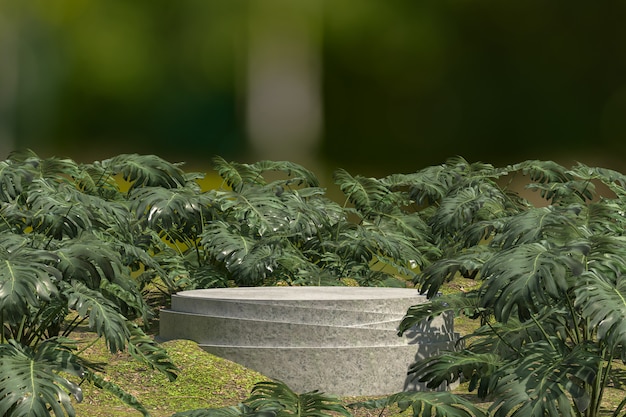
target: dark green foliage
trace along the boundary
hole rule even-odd
[[[281,265],[269,261],[292,246],[324,248],[317,265],[333,273],[338,262],[362,283],[369,283],[367,275],[358,275],[359,266],[383,263],[409,274],[416,272],[414,282],[432,301],[410,308],[401,324],[400,333],[427,319],[449,311],[479,321],[480,326],[461,341],[464,348],[423,359],[412,366],[409,373],[434,388],[464,378],[479,396],[491,400],[489,416],[597,416],[606,383],[620,377],[612,372],[613,361],[623,359],[626,326],[626,285],[621,281],[626,269],[626,199],[626,177],[616,172],[578,165],[570,170],[553,162],[529,161],[502,168],[455,158],[440,166],[427,168],[414,174],[398,174],[382,179],[355,177],[340,169],[334,178],[352,206],[332,225],[330,235],[320,226],[316,235],[329,238],[317,240],[314,233],[304,246],[290,233],[283,234],[291,244],[282,247],[271,232],[285,233],[283,189],[268,198],[268,211],[258,209],[260,203],[248,204],[260,198],[255,192],[244,198],[246,178],[255,178],[248,184],[261,193],[268,184],[247,172],[237,176],[238,193],[230,194],[226,210],[244,210],[232,221],[210,225],[215,240],[205,233],[203,243],[218,242],[215,256],[228,270],[239,272],[246,259],[255,259],[256,269],[247,268],[245,274],[267,280]],[[403,393],[360,405],[377,409],[396,402],[402,410],[412,407],[415,416],[430,415],[486,416],[473,405],[447,393]],[[477,289],[450,295],[438,295],[443,285],[459,275],[477,280]],[[260,252],[259,241],[273,245],[271,251]],[[263,400],[272,402],[277,393],[269,393]],[[407,265],[421,266],[420,271],[412,271]],[[269,218],[262,217],[267,213],[281,213]],[[535,199],[526,196],[535,191]]]
[[[338,416],[351,417],[352,415],[338,398],[316,391],[297,394],[281,381],[266,381],[255,384],[248,398],[237,407],[227,407],[215,409],[199,409],[174,414],[172,417],[327,417]]]
[[[227,185],[237,192],[246,187],[260,185],[260,186],[267,185],[267,181],[263,175],[274,172],[287,174],[287,180],[280,180],[275,183],[283,186],[300,185],[311,187],[318,187],[319,183],[318,179],[313,173],[301,166],[288,161],[262,161],[252,164],[244,164],[233,162],[228,162],[219,156],[213,159],[214,166],[218,173],[223,178]]]
[[[82,390],[77,384],[60,375],[61,372],[79,377],[83,376],[83,368],[77,363],[77,359],[70,350],[68,341],[61,339],[49,339],[39,344],[34,349],[13,340],[0,344],[0,399],[0,413],[4,416],[21,416],[28,417],[49,415],[50,409],[57,416],[74,416],[74,410],[71,404],[70,393],[78,401],[82,400]]]
[[[161,266],[152,256],[162,246],[158,236],[142,226],[127,196],[112,179],[112,175],[121,174],[137,189],[144,186],[182,186],[185,181],[180,168],[154,157],[123,155],[101,163],[82,165],[66,159],[41,159],[31,152],[15,153],[3,164],[0,176],[0,309],[3,325],[0,337],[0,379],[1,383],[0,414],[10,416],[74,415],[69,395],[79,402],[82,394],[75,381],[84,379],[110,391],[142,412],[141,405],[119,387],[106,383],[98,373],[99,369],[75,354],[75,343],[70,337],[79,325],[84,325],[104,339],[111,352],[126,350],[149,366],[175,378],[176,370],[163,349],[156,345],[132,319],[147,324],[154,313],[144,299],[132,272],[140,269],[149,274],[162,274],[168,265]]]
[[[268,410],[275,409],[277,417],[329,417],[333,415],[342,415],[348,417],[351,415],[337,398],[317,391],[308,392],[300,394],[294,392],[282,382],[278,381],[258,382],[253,388],[250,397],[244,402],[253,410]]]
[[[192,410],[183,412],[176,413],[171,417],[276,417],[277,411],[275,408],[255,410],[244,404],[239,404],[238,406],[234,406],[219,408],[213,408]]]
[[[181,168],[162,159],[154,155],[122,154],[101,162],[101,166],[112,175],[120,174],[123,179],[131,183],[129,191],[142,187],[147,187],[176,188],[184,186],[186,182],[185,175]]]
[[[349,407],[354,408],[379,409],[384,409],[392,405],[396,404],[401,412],[411,409],[413,417],[421,417],[425,416],[440,417],[486,417],[487,414],[475,406],[469,401],[447,392],[402,392],[377,400],[371,400],[358,403],[350,404]]]
[[[370,178],[353,177],[344,171],[338,171],[335,180],[354,207],[344,208],[328,199],[311,172],[293,163],[264,161],[253,164],[229,163],[220,158],[214,160],[218,172],[232,189],[222,189],[209,192],[213,218],[204,223],[198,242],[194,243],[200,272],[205,265],[211,264],[211,281],[217,284],[230,282],[242,286],[269,285],[280,282],[292,285],[338,285],[341,278],[353,278],[362,285],[404,285],[402,276],[412,278],[416,267],[424,264],[437,250],[428,240],[429,228],[422,218],[405,205],[411,204],[406,192],[395,189],[384,181]]]
[[[103,338],[111,352],[126,350],[136,359],[174,379],[177,371],[163,350],[146,335],[143,329],[171,294],[182,289],[282,284],[295,285],[343,285],[342,278],[351,278],[363,285],[406,285],[417,269],[439,253],[429,240],[430,226],[414,208],[408,193],[386,180],[366,179],[339,172],[336,181],[354,207],[345,208],[327,198],[315,175],[301,166],[288,162],[263,161],[248,165],[215,159],[214,164],[227,187],[203,192],[197,181],[203,175],[184,172],[179,166],[152,155],[122,155],[89,164],[79,164],[71,160],[55,158],[42,159],[30,151],[13,154],[0,165],[0,313],[3,323],[0,345],[6,348],[7,359],[0,357],[0,367],[35,364],[34,359],[13,364],[9,358],[11,348],[37,359],[37,352],[54,340],[60,348],[46,353],[62,352],[78,371],[69,372],[111,392],[141,412],[148,414],[138,401],[120,387],[105,381],[97,368],[74,354],[70,336],[81,325]],[[42,383],[42,392],[0,396],[0,407],[8,416],[19,415],[29,400],[39,407],[32,415],[73,414],[70,401],[59,392],[73,393],[73,383],[61,373],[67,369],[42,366],[55,375],[34,374],[32,384],[15,388],[17,393]],[[324,406],[305,396],[302,410]],[[49,402],[60,397],[62,409]],[[259,387],[255,394],[259,400],[264,388]]]
[[[425,170],[447,180],[438,183],[430,177],[426,187],[414,188],[413,199],[424,202],[423,212],[428,215],[434,237],[444,251],[442,257],[423,269],[414,282],[432,299],[429,304],[411,307],[401,324],[401,334],[422,320],[447,312],[479,320],[481,327],[464,338],[465,349],[434,356],[412,365],[411,374],[433,387],[462,378],[470,381],[470,390],[477,390],[479,396],[494,400],[488,412],[495,416],[597,416],[607,382],[620,377],[612,372],[613,361],[622,360],[626,335],[626,286],[622,279],[626,269],[626,202],[625,177],[617,172],[580,165],[568,169],[553,162],[528,161],[501,169],[464,164],[457,161],[449,166],[445,176],[433,168]],[[477,289],[451,296],[435,297],[444,283],[454,279],[458,274],[476,279]],[[524,198],[530,192],[537,192],[532,200]],[[508,189],[509,184],[516,184],[516,190]]]
[[[611,367],[615,360],[624,360],[626,302],[626,177],[618,172],[581,165],[568,169],[553,162],[528,161],[502,168],[456,158],[411,174],[397,174],[382,178],[364,178],[338,169],[334,181],[347,197],[344,206],[330,200],[312,172],[290,162],[229,163],[219,157],[213,162],[225,185],[219,189],[202,191],[197,183],[202,174],[190,173],[155,156],[124,155],[87,165],[64,159],[42,159],[27,151],[0,163],[0,313],[3,323],[0,344],[0,411],[6,416],[72,414],[71,398],[81,399],[74,377],[106,389],[144,414],[148,414],[135,397],[103,378],[98,368],[77,356],[71,334],[82,324],[104,339],[111,352],[126,350],[136,359],[174,379],[177,371],[164,351],[143,330],[170,294],[183,289],[267,285],[342,285],[345,277],[364,285],[407,285],[410,279],[431,301],[409,309],[399,328],[400,334],[419,322],[447,312],[478,320],[478,329],[465,337],[461,349],[424,359],[411,367],[411,374],[433,387],[465,377],[480,396],[494,400],[488,413],[495,416],[597,416],[606,384],[619,379]],[[254,416],[350,414],[337,401],[318,392],[297,394],[278,382],[258,385],[245,405],[217,410],[197,410],[184,415]],[[456,396],[439,393],[405,393],[357,405],[370,409],[395,404],[418,415],[481,416],[485,413]],[[476,280],[477,288],[457,294],[439,295],[443,285],[459,275]]]

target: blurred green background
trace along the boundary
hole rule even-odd
[[[213,154],[236,160],[289,159],[312,167],[343,167],[358,173],[376,175],[413,171],[457,155],[501,165],[528,159],[554,159],[567,164],[578,161],[622,170],[626,139],[626,2],[619,1],[353,0],[0,0],[0,152],[4,158],[11,149],[30,147],[42,156],[66,156],[79,160],[103,159],[122,152],[154,153],[173,161],[183,160],[207,170]]]

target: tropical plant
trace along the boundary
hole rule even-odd
[[[379,415],[383,415],[384,411],[393,407],[397,408],[394,412],[403,413],[410,408],[414,417],[432,416],[437,417],[486,417],[487,414],[468,400],[447,392],[402,392],[385,397],[367,400],[346,404],[338,398],[318,391],[314,391],[297,394],[281,381],[266,381],[255,384],[249,397],[237,406],[191,410],[174,414],[172,417],[327,417],[336,416],[353,417],[352,409],[379,410]]]
[[[80,382],[88,381],[111,392],[143,413],[148,413],[135,398],[116,385],[105,380],[98,366],[85,360],[72,336],[79,326],[86,327],[104,339],[111,352],[127,350],[134,358],[174,379],[177,371],[165,352],[141,328],[148,324],[154,313],[144,299],[136,277],[140,274],[167,279],[172,269],[167,262],[161,263],[154,256],[170,250],[145,223],[143,213],[135,211],[136,203],[130,198],[138,189],[147,187],[184,188],[186,175],[176,166],[154,157],[147,158],[137,155],[123,155],[98,163],[82,165],[67,159],[42,159],[30,151],[13,154],[0,164],[0,315],[2,322],[0,337],[0,414],[13,417],[22,416],[75,415],[70,396],[79,401],[82,397]],[[116,176],[130,184],[128,192],[120,190]]]
[[[250,396],[245,402],[252,410],[275,409],[277,417],[329,417],[332,415],[337,415],[350,416],[350,414],[336,397],[322,393],[318,391],[312,391],[298,394],[293,391],[286,385],[280,381],[265,381],[256,383],[253,388]]]
[[[399,412],[403,413],[410,408],[414,417],[430,416],[435,417],[486,417],[487,415],[484,411],[474,405],[471,401],[447,392],[401,392],[389,396],[348,404],[348,407],[356,409],[362,408],[370,410],[381,410],[379,416],[383,411],[391,406],[397,406]]]
[[[415,267],[426,264],[437,250],[428,240],[428,229],[418,215],[401,209],[401,201],[405,196],[391,191],[367,178],[353,177],[344,171],[337,171],[336,181],[354,207],[342,207],[328,198],[314,174],[299,165],[285,161],[262,161],[252,164],[228,162],[219,157],[214,160],[215,168],[224,180],[226,187],[209,191],[205,197],[211,209],[204,217],[205,221],[187,246],[194,255],[193,276],[202,278],[203,285],[222,286],[232,285],[243,286],[272,285],[278,283],[290,285],[340,285],[342,277],[354,279],[361,285],[406,285],[406,279],[398,279],[399,275],[413,277]]]
[[[154,315],[154,292],[164,297],[182,289],[222,286],[341,284],[348,277],[363,285],[405,285],[408,277],[431,302],[411,307],[400,325],[400,334],[422,321],[447,312],[477,320],[477,329],[464,337],[458,350],[438,354],[415,363],[409,372],[433,388],[462,379],[469,381],[469,390],[492,402],[487,414],[497,416],[598,416],[606,386],[623,382],[614,365],[625,361],[626,324],[626,176],[618,172],[579,164],[569,169],[550,161],[528,161],[501,168],[456,158],[414,173],[369,179],[337,169],[334,179],[347,200],[342,206],[328,199],[313,173],[294,163],[269,161],[241,164],[217,158],[213,162],[225,185],[203,192],[197,182],[201,174],[184,172],[181,167],[154,156],[122,155],[85,165],[59,158],[43,159],[31,152],[15,153],[0,163],[0,315],[3,325],[0,335],[0,412],[6,416],[74,415],[71,398],[80,401],[82,380],[110,391],[147,415],[138,400],[104,378],[100,367],[85,360],[73,335],[79,327],[88,326],[114,352],[124,350],[152,368],[175,379],[177,371],[165,352],[144,332]],[[297,395],[278,381],[257,386],[248,401],[236,408],[203,411],[211,415],[296,415],[347,411],[317,392]],[[394,404],[417,415],[483,416],[484,412],[450,393],[401,393],[355,407],[378,408]],[[477,281],[476,289],[441,296],[442,285],[460,275]],[[615,417],[626,407],[626,400],[615,409]]]
[[[0,162],[0,261],[0,316],[4,325],[0,338],[0,410],[9,416],[59,414],[75,414],[67,393],[80,400],[80,381],[85,380],[108,390],[147,415],[139,401],[104,378],[99,367],[84,360],[72,336],[77,328],[86,326],[104,340],[111,352],[127,350],[136,358],[173,379],[177,371],[165,353],[143,330],[154,316],[154,307],[160,307],[172,293],[184,289],[239,285],[341,285],[343,278],[352,278],[362,285],[406,285],[406,276],[412,278],[417,267],[426,265],[439,252],[429,240],[429,228],[410,204],[407,194],[373,180],[338,171],[335,180],[348,198],[343,207],[328,199],[313,173],[294,163],[265,161],[245,165],[216,158],[213,165],[224,180],[224,187],[203,192],[197,182],[203,174],[184,172],[180,166],[151,155],[121,155],[87,164],[59,158],[42,159],[31,151],[12,153],[7,160]]]
[[[351,414],[338,398],[318,391],[314,391],[297,394],[281,381],[265,381],[256,383],[253,387],[249,397],[237,407],[228,407],[212,409],[199,409],[174,414],[172,417],[303,417],[327,417],[338,416],[351,417]]]
[[[414,283],[431,298],[429,303],[410,307],[401,325],[400,334],[420,322],[448,311],[477,320],[477,329],[465,336],[457,351],[441,353],[417,362],[410,370],[413,376],[433,387],[459,380],[469,381],[469,390],[492,401],[488,414],[495,416],[578,416],[593,417],[599,415],[605,389],[612,383],[624,383],[622,374],[614,372],[616,364],[625,362],[626,321],[626,176],[618,172],[579,164],[569,169],[550,161],[528,161],[502,168],[455,159],[439,167],[431,167],[401,179],[413,199],[423,204],[422,212],[443,255],[420,272]],[[443,284],[460,275],[476,279],[476,289],[448,295],[438,295]],[[620,415],[626,400],[618,406],[613,415]]]

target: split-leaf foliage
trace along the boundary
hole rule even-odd
[[[0,162],[0,315],[3,325],[0,335],[0,414],[10,416],[75,415],[72,402],[82,400],[81,384],[88,383],[107,390],[145,415],[150,413],[128,391],[106,380],[99,365],[86,361],[74,336],[76,331],[87,329],[103,339],[111,352],[127,351],[137,360],[173,379],[178,371],[164,350],[145,332],[171,293],[186,289],[235,286],[286,285],[342,285],[345,277],[355,280],[361,285],[405,285],[407,279],[396,276],[399,270],[411,276],[418,265],[425,265],[436,248],[425,240],[427,226],[396,209],[363,207],[353,195],[348,197],[358,208],[346,208],[330,200],[313,173],[294,163],[263,161],[253,164],[242,164],[217,158],[212,163],[225,182],[219,189],[203,190],[198,183],[204,174],[183,171],[181,164],[172,163],[152,155],[125,154],[87,164],[63,158],[42,158],[30,151],[12,153],[7,160]],[[357,187],[361,178],[348,179]]]
[[[434,387],[460,380],[469,380],[469,389],[492,403],[488,410],[480,410],[466,400],[445,392],[399,393],[387,398],[359,403],[354,407],[383,408],[393,403],[416,416],[598,416],[606,387],[620,378],[613,365],[624,360],[626,301],[626,176],[618,172],[579,164],[570,169],[549,161],[528,161],[501,168],[457,158],[411,173],[372,179],[337,169],[334,180],[346,199],[341,204],[329,199],[313,173],[294,163],[266,161],[246,165],[215,158],[212,164],[225,183],[217,189],[203,190],[199,184],[202,174],[185,172],[181,166],[150,155],[123,155],[87,164],[59,158],[41,158],[32,152],[20,152],[0,163],[0,314],[4,326],[0,335],[0,411],[7,416],[75,415],[71,402],[82,400],[81,383],[87,382],[108,390],[147,416],[148,412],[135,397],[105,379],[99,367],[83,359],[72,336],[78,328],[87,328],[105,340],[111,352],[127,350],[134,358],[174,379],[178,369],[145,331],[169,295],[183,289],[237,286],[286,285],[342,285],[347,277],[360,285],[414,285],[431,300],[409,309],[398,331],[402,333],[421,321],[447,312],[477,320],[477,330],[465,336],[457,350],[438,354],[413,365],[409,372]],[[280,382],[256,386],[249,401],[229,409],[189,411],[187,415],[317,415],[351,413],[320,393],[295,394]],[[460,275],[477,281],[474,290],[440,296],[443,285]],[[624,402],[614,412],[620,415]]]
[[[462,397],[442,392],[400,393],[381,399],[362,402],[358,406],[379,409],[395,403],[402,411],[411,408],[414,416],[567,416],[594,417],[608,412],[602,409],[604,395],[608,386],[624,386],[623,374],[616,366],[625,363],[626,319],[626,175],[612,170],[577,164],[569,169],[551,161],[530,160],[501,168],[454,158],[441,165],[426,168],[411,174],[397,174],[378,179],[353,176],[342,170],[337,171],[335,179],[363,221],[376,225],[386,221],[392,222],[408,237],[419,236],[418,245],[434,245],[436,250],[420,251],[427,254],[413,280],[416,287],[430,298],[430,302],[410,307],[400,326],[400,335],[422,321],[444,313],[476,320],[476,329],[463,337],[456,350],[437,354],[413,364],[409,371],[412,376],[434,388],[459,381],[467,381],[469,390],[489,404],[487,409],[477,408]],[[475,280],[476,285],[460,292],[441,294],[445,284],[460,276]],[[626,399],[608,413],[614,416],[625,415]],[[393,222],[401,212],[402,222]]]
[[[549,161],[528,161],[502,168],[453,160],[446,164],[439,182],[430,179],[429,187],[439,191],[423,211],[434,210],[426,221],[432,228],[434,240],[444,255],[420,271],[414,283],[431,298],[429,303],[410,308],[400,327],[401,334],[417,323],[446,312],[476,320],[476,330],[465,336],[455,352],[444,352],[413,364],[410,374],[433,387],[461,380],[469,381],[469,389],[491,403],[487,414],[495,416],[599,416],[605,391],[609,384],[621,385],[620,372],[614,372],[616,364],[625,362],[624,343],[626,339],[626,235],[626,176],[615,171],[578,164],[570,169]],[[476,286],[469,291],[437,296],[443,285],[460,275],[476,279]],[[623,412],[623,402],[614,412],[615,417]]]

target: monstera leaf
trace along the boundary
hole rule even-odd
[[[74,161],[68,158],[61,158],[55,157],[41,158],[32,149],[25,149],[23,150],[14,151],[9,154],[8,160],[19,165],[30,167],[31,171],[35,173],[37,178],[45,178],[52,179],[58,182],[71,182],[71,178],[77,177],[80,169],[78,164]]]
[[[195,226],[197,231],[201,228],[203,221],[209,221],[208,209],[212,201],[207,194],[201,194],[189,188],[182,188],[168,189],[160,187],[145,187],[134,190],[128,198],[133,202],[133,209],[139,219],[144,219],[147,225],[156,230],[164,230],[165,232],[178,225],[182,226],[186,232],[191,233],[191,228]]]
[[[525,345],[523,354],[519,359],[500,369],[495,376],[500,379],[494,393],[495,400],[489,409],[495,417],[515,415],[534,417],[553,416],[577,416],[587,411],[590,405],[590,396],[585,387],[595,383],[598,367],[602,359],[595,347],[590,344],[581,344],[571,348],[554,337]]]
[[[276,417],[330,417],[337,414],[342,416],[351,417],[350,413],[341,403],[338,398],[322,393],[318,391],[314,391],[298,394],[291,390],[287,385],[280,381],[266,381],[257,383],[253,388],[250,396],[244,403],[254,410],[266,410],[264,409],[276,410]]]
[[[18,164],[8,160],[0,162],[0,200],[4,202],[14,201],[30,184],[36,176],[30,165]]]
[[[0,162],[0,201],[8,202],[13,201],[19,196],[23,194],[32,185],[33,181],[42,179],[59,184],[70,184],[72,179],[80,175],[80,170],[77,163],[69,159],[53,158],[48,158],[42,159],[30,150],[12,152],[7,160]]]
[[[569,170],[561,165],[553,161],[531,160],[527,161],[524,161],[509,167],[511,171],[520,171],[523,175],[527,175],[531,181],[541,183],[559,183],[566,182],[574,178]]]
[[[452,190],[441,201],[438,208],[429,220],[429,222],[435,234],[443,236],[454,236],[471,224],[478,221],[490,219],[501,216],[507,211],[506,206],[508,203],[506,195],[496,186],[489,182],[483,182],[481,183],[471,183],[461,188]]]
[[[421,206],[431,204],[441,200],[446,194],[450,185],[453,181],[454,173],[445,166],[440,165],[423,169],[418,172],[409,174],[396,174],[388,176],[384,180],[385,184],[394,189],[408,189],[408,196],[417,204]]]
[[[128,321],[127,326],[130,334],[130,338],[128,342],[129,352],[133,358],[164,374],[170,382],[175,380],[178,375],[178,368],[175,366],[167,355],[165,349],[160,346],[150,337],[146,335],[140,327]]]
[[[581,311],[582,316],[589,321],[590,327],[596,329],[598,338],[604,341],[612,350],[620,345],[626,347],[626,280],[621,274],[616,277],[615,282],[590,270],[580,277],[580,285],[575,292],[576,297],[575,304]]]
[[[26,202],[30,208],[29,212],[30,224],[35,231],[52,237],[56,239],[62,239],[64,235],[72,238],[78,236],[81,231],[91,229],[93,224],[92,220],[93,214],[89,207],[81,203],[76,196],[77,192],[74,188],[67,185],[61,186],[53,186],[43,180],[36,180],[30,190]]]
[[[58,417],[67,415],[71,417],[75,415],[70,396],[71,394],[77,402],[82,400],[82,392],[79,386],[61,374],[83,377],[83,370],[70,350],[61,343],[63,339],[50,339],[40,344],[35,350],[11,340],[7,343],[0,344],[0,415],[13,417],[52,416]]]
[[[401,412],[411,409],[413,417],[431,416],[432,417],[487,417],[487,414],[469,401],[459,396],[446,392],[401,392],[384,398],[371,400],[349,404],[348,407],[353,408],[364,408],[369,410],[384,409],[392,405],[397,405]]]
[[[334,172],[334,178],[335,182],[346,196],[349,201],[353,203],[358,210],[367,216],[373,211],[385,211],[384,207],[394,206],[401,202],[404,196],[394,193],[381,181],[377,179],[359,176],[353,176],[343,169],[339,169]]]
[[[275,183],[280,186],[303,185],[313,187],[318,187],[319,183],[318,179],[312,172],[297,164],[287,161],[262,161],[252,164],[246,164],[234,162],[229,162],[218,156],[213,159],[213,164],[219,175],[225,180],[226,184],[236,192],[241,192],[246,186],[263,186],[268,184],[263,174],[273,172],[284,173],[288,178]]]
[[[539,242],[533,242],[519,245],[496,253],[482,266],[481,273],[486,280],[480,290],[483,307],[493,307],[497,320],[506,322],[511,314],[515,313],[523,320],[540,305],[549,304],[552,299],[558,299],[569,289],[570,285],[568,278],[571,273],[569,265],[574,265],[574,260],[570,257],[569,252],[563,252]]]
[[[450,313],[457,317],[461,315],[472,318],[480,317],[484,310],[478,305],[479,301],[478,294],[475,290],[464,293],[460,292],[438,296],[431,299],[429,303],[422,303],[410,306],[399,325],[398,330],[399,335],[403,334],[413,327],[427,320],[431,320],[445,313]]]
[[[121,154],[107,160],[102,161],[101,164],[106,170],[114,175],[121,174],[123,179],[131,183],[129,192],[136,188],[156,186],[166,188],[176,188],[184,185],[186,181],[184,173],[180,167],[176,164],[171,163],[155,155]]]
[[[493,380],[498,378],[493,375],[507,363],[500,357],[492,353],[477,353],[467,350],[462,350],[455,352],[444,352],[434,357],[422,359],[411,365],[408,372],[413,378],[426,383],[428,387],[434,389],[446,386],[461,379],[469,382],[469,392],[478,389],[478,394],[482,399],[492,392],[496,384]]]
[[[89,327],[93,330],[100,336],[104,336],[110,351],[113,353],[124,350],[130,337],[130,333],[127,327],[127,320],[116,307],[114,303],[104,297],[101,292],[89,288],[79,282],[74,282],[70,288],[66,289],[65,293],[68,298],[68,304],[69,308],[77,312],[80,317],[88,318],[89,322]]]
[[[289,225],[292,212],[289,207],[275,192],[273,187],[263,186],[264,187],[247,188],[239,192],[218,192],[216,204],[219,207],[221,220],[236,223],[244,223],[250,232],[249,235],[258,235],[262,236],[266,235],[279,233],[284,234],[289,231]]]
[[[437,295],[444,284],[453,280],[459,275],[468,276],[475,274],[478,278],[482,278],[482,273],[479,277],[479,272],[487,260],[494,255],[494,250],[487,245],[477,245],[437,260],[423,268],[421,273],[416,277],[415,282],[419,285],[421,292],[432,298]]]
[[[233,406],[218,408],[209,408],[193,410],[176,413],[171,417],[276,417],[278,410],[270,408],[255,410],[244,404],[240,404],[237,406]]]
[[[0,239],[0,311],[5,322],[12,323],[17,323],[25,316],[30,314],[31,309],[37,309],[41,303],[47,301],[58,294],[57,284],[61,277],[61,273],[51,265],[58,261],[58,257],[53,253],[24,246],[12,247],[18,239],[12,239],[12,234],[4,234]]]
[[[581,236],[581,231],[578,223],[575,218],[582,210],[581,205],[573,205],[564,207],[556,207],[552,206],[529,209],[519,213],[503,221],[503,226],[499,231],[498,235],[494,238],[493,244],[503,249],[509,248],[516,245],[535,242],[547,239],[555,243],[565,244],[568,242]]]

